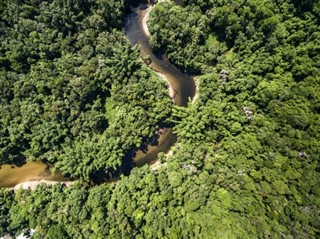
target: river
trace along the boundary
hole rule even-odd
[[[146,8],[140,5],[140,7],[132,9],[132,13],[128,17],[126,27],[126,35],[132,45],[138,44],[143,58],[148,56],[151,61],[149,67],[156,72],[160,73],[165,76],[166,79],[169,83],[174,93],[174,104],[181,106],[187,106],[189,99],[194,97],[196,89],[195,82],[191,76],[184,74],[169,62],[164,55],[159,54],[155,55],[152,51],[149,42],[149,36],[145,33],[146,28],[144,27],[146,14],[149,14],[150,8]],[[173,134],[170,128],[165,134],[160,136],[159,143],[156,147],[149,145],[147,152],[138,151],[134,160],[136,165],[140,166],[153,161],[156,159],[159,152],[168,152],[177,140],[176,136]],[[179,5],[181,5],[183,1],[174,1]]]
[[[126,36],[132,45],[138,44],[143,57],[149,56],[151,62],[149,66],[154,71],[159,73],[165,77],[174,93],[174,104],[182,106],[187,106],[189,98],[193,98],[196,90],[195,83],[192,77],[182,73],[166,59],[165,55],[155,55],[152,51],[149,42],[149,38],[146,34],[143,24],[145,15],[150,11],[150,7],[148,8],[142,6],[131,10],[133,12],[127,17],[126,32]],[[69,180],[59,173],[51,174],[48,169],[48,165],[41,162],[28,162],[21,166],[2,165],[0,169],[0,187],[12,187],[20,183],[30,181],[38,181],[43,179],[56,182],[67,181]],[[134,159],[135,165],[138,166],[153,162],[157,159],[157,153],[162,152],[167,153],[177,140],[177,139],[170,128],[162,130],[165,132],[159,137],[157,146],[148,145],[147,150],[145,151],[138,150]],[[182,1],[175,1],[178,5],[182,5]]]
[[[144,17],[148,10],[143,7],[133,9],[133,13],[129,15],[126,26],[126,35],[132,45],[138,44],[140,46],[140,50],[143,57],[149,56],[151,63],[149,67],[155,71],[161,73],[166,76],[171,86],[174,90],[176,94],[174,100],[175,104],[183,106],[187,106],[188,99],[193,97],[195,94],[195,83],[192,77],[182,73],[174,66],[167,60],[165,56],[160,54],[156,55],[152,52],[149,42],[149,38],[144,31],[143,22]]]
[[[21,166],[18,166],[6,164],[7,165],[1,165],[0,172],[0,187],[12,187],[20,183],[28,181],[34,181],[45,180],[59,182],[63,182],[68,181],[68,178],[64,177],[61,173],[57,173],[51,174],[47,167],[50,167],[46,164],[41,162],[28,162]]]

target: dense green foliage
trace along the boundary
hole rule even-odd
[[[125,5],[123,1],[4,1],[1,10],[1,33],[0,66],[1,72],[0,103],[0,163],[8,163],[23,159],[32,160],[46,160],[55,164],[55,168],[72,177],[78,177],[88,180],[97,174],[113,172],[122,167],[124,157],[132,148],[139,147],[146,138],[151,137],[158,124],[166,119],[170,113],[171,103],[163,83],[143,65],[137,48],[131,48],[125,39],[122,32]]]
[[[162,167],[153,171],[147,166],[133,169],[129,177],[124,177],[115,185],[102,185],[89,188],[79,185],[69,188],[59,185],[49,187],[41,184],[35,191],[20,190],[15,193],[5,190],[0,190],[0,234],[10,233],[15,234],[31,228],[35,229],[34,238],[53,238],[59,235],[63,238],[265,238],[320,238],[320,192],[319,188],[320,122],[320,69],[320,8],[319,1],[261,0],[187,0],[185,9],[170,2],[159,3],[151,14],[149,24],[153,36],[152,43],[154,49],[164,51],[172,62],[185,71],[199,73],[199,98],[186,108],[175,106],[170,121],[175,124],[174,130],[178,137],[178,144],[174,147],[172,157],[161,156]],[[93,73],[92,80],[100,87],[93,95],[100,97],[85,101],[89,108],[80,108],[81,115],[91,111],[103,112],[106,128],[82,127],[75,128],[76,136],[70,136],[72,121],[62,121],[66,113],[59,110],[62,124],[55,125],[49,120],[39,125],[38,133],[47,130],[54,136],[50,148],[61,144],[57,150],[65,152],[62,159],[57,157],[57,165],[71,169],[69,173],[91,176],[85,171],[111,167],[122,151],[110,142],[117,137],[111,133],[119,132],[119,145],[139,145],[140,141],[130,138],[130,128],[125,125],[147,121],[150,127],[169,116],[168,103],[162,105],[156,102],[148,102],[152,107],[139,108],[145,113],[139,114],[132,108],[150,98],[141,99],[138,95],[149,94],[157,86],[157,93],[165,94],[160,85],[138,60],[137,50],[129,48],[124,41],[115,50],[111,47],[113,38],[122,39],[121,33],[113,31],[101,46],[110,47],[100,54],[107,55],[101,74]],[[21,106],[16,114],[20,115],[16,127],[3,129],[0,145],[13,146],[18,145],[20,152],[36,157],[54,152],[41,147],[41,154],[35,156],[33,147],[25,148],[29,139],[23,137],[26,124],[21,123],[33,116],[23,116]],[[21,91],[33,69],[19,73],[11,67],[4,69],[8,89]],[[4,105],[9,104],[14,110],[11,90],[4,90],[2,95],[8,94]],[[58,73],[67,72],[56,59],[51,69],[64,69]],[[49,67],[45,67],[32,74],[38,79]],[[77,70],[74,74],[82,78],[86,71]],[[17,73],[21,77],[20,84],[14,86]],[[30,93],[35,85],[31,83],[25,92]],[[115,160],[107,161],[98,159],[113,156]],[[93,164],[86,156],[91,154],[95,159]],[[83,116],[83,122],[92,123],[91,119]],[[129,97],[133,97],[131,104],[125,103]],[[145,133],[138,130],[143,136],[150,134],[151,130]],[[67,62],[76,60],[73,54]],[[80,103],[82,98],[76,99],[73,104]],[[55,90],[51,97],[62,91]],[[31,112],[37,113],[35,105]],[[56,145],[60,138],[65,140]],[[100,111],[100,105],[107,106]],[[146,114],[148,118],[138,118]],[[4,152],[17,152],[13,149]],[[0,122],[5,125],[9,120]],[[128,61],[132,64],[122,64]]]
[[[201,157],[213,162],[212,170],[216,184],[210,187],[217,196],[222,192],[231,199],[227,207],[218,204],[220,209],[225,208],[231,221],[218,223],[228,228],[228,232],[239,238],[245,238],[241,231],[235,229],[233,220],[252,238],[262,238],[266,232],[273,238],[283,237],[304,238],[319,236],[319,189],[320,117],[319,113],[320,67],[320,31],[319,27],[320,7],[319,1],[300,2],[280,1],[189,1],[186,9],[169,2],[159,4],[151,14],[150,24],[154,47],[165,52],[170,60],[184,70],[191,72],[201,72],[202,76],[198,78],[200,86],[200,99],[187,109],[179,107],[175,108],[173,121],[177,123],[174,129],[179,137],[181,153],[187,148],[199,150],[199,142],[206,149],[194,156],[174,157],[185,165],[188,161],[197,162]],[[203,213],[210,211],[205,204]],[[219,218],[218,212],[212,213]],[[245,219],[242,223],[240,217]]]

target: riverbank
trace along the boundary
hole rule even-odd
[[[149,39],[151,36],[147,23],[152,9],[153,9],[154,5],[150,5],[144,10],[146,11],[141,13],[143,14],[142,21],[142,27],[145,34]],[[173,101],[176,95],[176,91],[171,84],[167,76],[161,72],[157,71],[157,70],[152,68],[152,66],[149,67],[160,77],[167,82],[169,93],[169,95]],[[198,84],[199,84],[198,80],[194,77],[193,76],[193,80],[195,84],[195,93],[193,97],[192,98],[192,103],[194,103],[199,96],[198,89]],[[167,0],[159,0],[158,3],[166,1]]]
[[[147,23],[150,15],[150,13],[153,8],[153,6],[149,6],[143,11],[139,13],[142,14],[142,22],[141,20],[143,32],[149,40],[151,36]],[[152,65],[149,65],[149,69],[150,68],[161,78],[166,81],[167,85],[168,85],[169,95],[174,103],[177,104],[175,100],[177,92],[171,84],[169,79],[168,78],[164,73],[160,72],[156,69],[153,68]],[[196,101],[199,97],[199,81],[195,78],[197,77],[191,77],[194,82],[195,87],[195,91],[191,101],[192,104],[196,102]],[[156,159],[149,164],[151,170],[154,171],[167,166],[166,162],[162,164],[158,159]],[[166,157],[170,157],[172,155],[173,151],[171,148],[165,155]],[[157,2],[162,2],[166,0],[161,0],[163,1],[159,1]]]
[[[149,18],[150,13],[153,8],[152,4],[151,6],[149,5],[143,14],[142,23],[142,27],[145,34],[149,39],[151,36],[147,23],[147,22]],[[165,81],[166,81],[167,85],[168,85],[169,95],[174,103],[175,91],[171,84],[169,80],[163,73],[159,72],[154,69],[152,69],[157,75]],[[158,1],[161,2],[163,1]]]
[[[198,97],[198,84],[196,79],[183,73],[169,62],[164,56],[155,55],[152,51],[149,42],[150,33],[148,28],[147,23],[152,6],[132,9],[134,13],[130,15],[126,24],[126,36],[133,45],[140,44],[141,55],[150,57],[150,61],[149,68],[162,79],[166,81],[170,97],[176,105],[183,106],[187,106],[191,99],[191,103],[195,102]],[[46,164],[39,162],[29,162],[21,167],[14,167],[10,165],[2,166],[8,168],[0,170],[0,187],[15,188],[28,188],[33,189],[41,183],[53,184],[60,183],[71,185],[65,177],[58,173],[52,174],[49,171]],[[143,152],[137,152],[137,157],[136,166],[141,166],[147,164],[151,165],[155,163],[154,170],[158,169],[159,164],[156,159],[159,152],[167,153],[166,157],[172,153],[171,147],[178,141],[176,137],[173,133],[170,127],[165,134],[161,134],[156,145],[149,144]],[[112,184],[118,183],[116,179]]]
[[[175,91],[170,83],[170,82],[166,76],[163,73],[155,71],[154,72],[167,83],[168,91],[169,91],[169,95],[173,102],[174,102],[175,96]]]
[[[9,188],[15,191],[19,190],[20,189],[24,189],[35,190],[38,185],[43,183],[47,185],[63,184],[67,186],[68,187],[76,183],[78,181],[53,181],[41,179],[42,180],[34,181],[29,181],[21,183],[18,184],[13,187]]]
[[[142,26],[145,34],[149,39],[151,36],[147,23],[152,9],[155,6],[151,5],[151,6],[149,5],[146,9],[142,19]],[[169,80],[163,73],[159,72],[154,69],[152,69],[154,72],[164,80],[166,81],[168,85],[169,93],[170,97],[174,100],[175,95],[175,91],[171,84]],[[193,103],[197,100],[199,96],[198,87],[199,83],[197,79],[194,76],[193,79],[195,83],[195,93],[193,97],[192,98],[192,103]],[[167,0],[159,0],[158,3],[166,1]]]
[[[191,102],[192,104],[196,102],[196,101],[199,97],[199,83],[198,79],[195,78],[197,77],[193,77],[193,79],[195,83],[195,93],[193,97]]]
[[[149,15],[153,7],[154,6],[148,6],[148,7],[144,15],[142,22],[143,29],[147,37],[150,38],[151,36],[151,35],[148,28],[147,24],[148,18],[149,20]]]
[[[9,164],[1,165],[0,172],[0,187],[4,187],[11,188],[21,183],[37,181],[43,180],[60,182],[64,182],[68,181],[68,178],[64,177],[60,172],[52,173],[49,170],[49,165],[43,162],[30,161],[20,166],[12,165]]]
[[[149,6],[147,9],[142,21],[143,27],[143,29],[147,37],[150,38],[151,36],[147,23],[151,11],[153,7],[154,6]],[[171,85],[169,80],[166,76],[166,75],[153,69],[152,69],[157,75],[167,82],[169,91],[169,95],[172,99],[174,103],[175,94],[175,90]],[[162,163],[157,159],[150,164],[150,168],[153,172],[161,168],[165,168],[167,165],[167,163]],[[195,93],[191,100],[191,103],[194,104],[199,97],[199,83],[198,79],[195,78],[197,77],[192,77],[193,80],[195,84]],[[170,157],[173,153],[173,149],[171,148],[165,155],[166,158]],[[161,0],[158,2],[162,2],[166,0]]]

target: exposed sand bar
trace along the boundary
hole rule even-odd
[[[21,183],[18,184],[11,188],[12,189],[15,191],[19,189],[24,189],[35,190],[38,185],[43,183],[47,185],[64,184],[67,186],[71,186],[73,184],[77,182],[75,181],[67,181],[63,182],[57,181],[52,181],[41,179],[42,180],[33,181],[29,181]]]

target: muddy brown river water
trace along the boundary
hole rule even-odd
[[[148,56],[150,58],[151,62],[149,66],[152,70],[163,75],[166,80],[174,91],[174,104],[182,106],[187,106],[188,100],[194,96],[196,89],[195,82],[192,77],[183,73],[169,62],[163,54],[155,55],[152,51],[149,42],[149,38],[146,34],[143,24],[144,18],[150,9],[145,6],[142,6],[137,8],[133,9],[132,13],[128,16],[126,26],[126,36],[132,45],[138,44],[140,48],[141,54],[144,57]],[[2,165],[0,169],[0,187],[12,187],[20,183],[32,181],[46,180],[60,182],[69,180],[60,173],[51,174],[48,168],[50,167],[46,164],[41,162],[28,162],[20,167],[9,165]],[[177,140],[171,129],[169,128],[159,137],[158,144],[154,146],[149,144],[146,151],[137,150],[134,160],[136,166],[141,166],[145,164],[154,162],[157,158],[159,152],[167,153]],[[182,1],[175,1],[178,5],[182,5]]]

